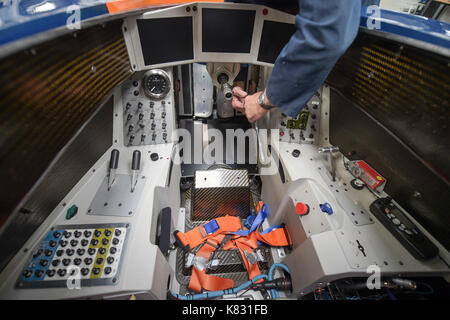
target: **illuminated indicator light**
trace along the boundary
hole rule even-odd
[[[282,130],[280,133],[280,136],[284,136],[284,132]]]
[[[384,179],[380,176],[377,176],[377,180],[381,181]]]
[[[190,10],[190,7],[186,7],[186,12],[190,12],[191,8]]]
[[[262,9],[264,10],[262,11],[263,15],[267,15],[268,13],[268,9],[264,8],[266,9]]]

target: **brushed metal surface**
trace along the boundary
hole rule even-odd
[[[90,215],[115,216],[133,216],[146,182],[146,177],[142,176],[138,178],[137,183],[133,192],[131,192],[132,180],[132,176],[125,174],[116,174],[114,183],[108,191],[108,176],[105,177],[96,194],[89,207],[87,214]]]
[[[194,116],[199,117],[208,118],[212,113],[214,100],[213,99],[213,91],[214,87],[210,76],[206,69],[206,65],[195,63],[193,65],[193,83],[194,91],[193,89],[194,101]]]

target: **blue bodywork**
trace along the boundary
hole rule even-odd
[[[82,21],[94,18],[106,17],[110,15],[106,5],[107,0],[0,0],[0,46],[44,32],[65,27],[67,21],[74,12],[69,10],[70,6],[77,5],[80,9],[80,17]],[[381,10],[378,18],[363,5],[361,12],[361,17],[360,26],[367,29],[367,21],[380,21],[380,31],[426,42],[427,43],[450,49],[450,24],[419,16],[394,12],[386,10]]]

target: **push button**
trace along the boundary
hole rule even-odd
[[[308,205],[301,202],[298,202],[296,205],[295,209],[297,214],[301,216],[308,215],[310,210]]]

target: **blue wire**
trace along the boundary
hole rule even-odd
[[[249,287],[257,281],[261,279],[266,279],[269,277],[268,276],[264,274],[259,274],[261,275],[258,275],[252,279],[244,283],[237,287],[229,289],[217,291],[209,291],[204,293],[185,296],[185,295],[176,294],[171,291],[169,292],[176,298],[182,300],[197,300],[213,298],[222,296],[228,294],[233,294],[238,293],[238,292],[248,288]]]
[[[285,270],[286,271],[290,274],[289,268],[286,265],[278,263],[276,263],[272,265],[269,271],[268,279],[270,282],[273,278],[273,273],[276,268],[279,267]],[[270,291],[273,299],[279,298],[279,294],[277,290],[275,289],[271,289]]]

